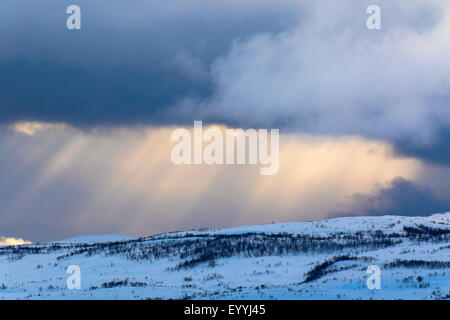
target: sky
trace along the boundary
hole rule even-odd
[[[356,215],[418,215],[450,211],[450,36],[450,4],[445,0],[375,1],[356,0],[338,1],[263,0],[225,1],[174,0],[169,2],[132,0],[44,0],[32,2],[23,0],[2,0],[0,9],[0,241],[47,241],[94,233],[116,233],[138,236],[203,227],[216,228],[261,223],[313,220]],[[256,166],[176,166],[170,161],[172,131],[180,127],[191,128],[194,120],[202,120],[206,127],[233,128],[275,128],[280,130],[280,169],[276,176],[260,176]],[[81,6],[82,30],[67,30],[65,9],[72,4]],[[368,30],[366,8],[375,3],[381,7],[381,30]]]

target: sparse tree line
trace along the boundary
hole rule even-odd
[[[46,245],[35,245],[13,246],[0,248],[0,255],[8,255],[9,261],[15,261],[28,254],[46,254],[66,251],[56,259],[60,261],[73,256],[83,255],[87,257],[94,255],[111,256],[121,256],[131,260],[140,261],[151,261],[160,259],[183,260],[172,269],[180,269],[190,268],[205,263],[214,266],[217,259],[233,257],[233,256],[248,257],[294,255],[299,254],[340,252],[344,254],[347,249],[366,251],[367,250],[384,248],[396,245],[407,239],[415,241],[447,241],[450,236],[450,230],[418,225],[403,228],[404,233],[385,233],[380,230],[364,232],[348,233],[340,232],[322,236],[305,234],[277,233],[212,234],[208,233],[199,233],[169,234],[124,241],[87,244],[69,244],[57,243]]]

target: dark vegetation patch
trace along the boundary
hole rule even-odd
[[[147,285],[147,283],[143,282],[131,281],[128,279],[124,279],[126,280],[116,280],[108,282],[103,283],[101,286],[101,288],[105,289],[107,288],[122,287],[146,287]]]
[[[335,263],[343,261],[357,260],[357,258],[346,255],[342,255],[340,256],[336,256],[331,259],[325,261],[316,265],[309,271],[305,274],[305,280],[301,283],[307,283],[316,280],[329,273],[339,271],[339,269],[335,269],[332,271],[330,271],[330,267],[334,265]]]
[[[450,261],[436,261],[414,260],[407,260],[397,259],[392,262],[385,264],[384,267],[389,268],[397,268],[401,267],[410,268],[414,268],[435,269],[445,269],[450,268]]]
[[[11,260],[15,260],[29,254],[54,254],[61,253],[56,260],[63,260],[70,257],[82,255],[86,257],[95,255],[108,256],[118,256],[137,261],[153,261],[161,259],[182,260],[174,269],[187,269],[206,263],[211,266],[215,265],[217,259],[233,257],[251,257],[292,255],[314,253],[325,253],[379,249],[393,246],[402,242],[402,234],[386,234],[380,231],[348,233],[343,232],[326,235],[315,235],[280,233],[275,234],[257,233],[229,234],[199,234],[191,233],[180,235],[167,235],[123,241],[87,244],[86,243],[68,244],[59,243],[38,245],[12,246],[0,248],[0,255],[8,255]]]
[[[439,228],[435,228],[423,225],[419,225],[415,226],[404,226],[403,228],[408,238],[415,240],[426,241],[444,241],[450,239],[450,229]]]

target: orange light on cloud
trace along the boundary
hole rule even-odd
[[[65,141],[63,146],[51,151],[41,173],[31,180],[17,200],[18,207],[10,208],[17,213],[24,204],[32,201],[42,187],[61,177],[90,191],[90,197],[84,200],[76,214],[79,227],[94,223],[100,225],[118,222],[123,233],[133,235],[146,235],[157,230],[161,232],[196,227],[220,227],[224,224],[237,225],[278,221],[309,220],[325,218],[337,205],[356,193],[370,193],[375,185],[386,185],[398,176],[413,181],[424,167],[420,161],[406,158],[394,157],[390,145],[355,137],[317,137],[293,134],[280,136],[280,166],[278,174],[271,176],[259,176],[259,166],[245,165],[174,165],[170,159],[171,149],[176,143],[171,142],[170,136],[175,127],[112,129],[107,131],[83,132],[73,128],[42,125],[26,139],[33,139],[36,149],[58,130]]]

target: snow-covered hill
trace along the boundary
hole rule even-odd
[[[58,241],[58,243],[93,243],[112,242],[123,241],[136,239],[135,237],[131,237],[119,235],[85,235],[83,236],[79,236]]]
[[[0,247],[0,299],[256,299],[450,299],[450,212],[424,217],[402,217],[394,216],[341,218],[323,221],[261,225],[218,230],[204,230],[170,233],[140,239],[120,236],[84,236],[53,243]],[[81,289],[68,289],[66,283],[68,276],[66,269],[72,265],[80,266],[81,274]],[[366,284],[368,277],[367,268],[373,264],[381,269],[381,289],[369,289]]]

